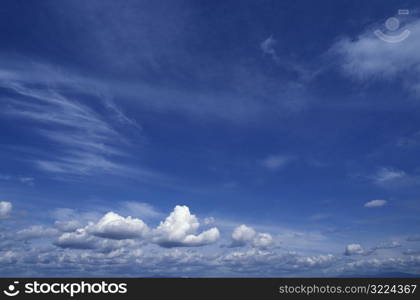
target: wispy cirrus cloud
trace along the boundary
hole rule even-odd
[[[34,177],[26,176],[22,176],[10,175],[0,174],[0,181],[18,182],[31,186],[33,186],[35,181],[35,179]]]
[[[9,96],[3,99],[7,106],[1,113],[9,117],[31,123],[31,130],[46,140],[51,150],[48,154],[33,159],[32,163],[43,171],[60,176],[85,176],[97,174],[106,174],[133,177],[139,180],[161,182],[168,180],[168,178],[146,168],[130,166],[120,161],[128,154],[125,149],[131,145],[119,130],[121,126],[129,126],[131,130],[138,131],[142,129],[137,121],[125,115],[121,109],[109,98],[100,98],[93,86],[89,88],[72,79],[56,79],[52,83],[39,81],[39,79],[28,78],[16,70],[12,70],[8,73],[0,75],[0,86],[8,92]],[[98,105],[106,108],[101,110],[93,109],[90,105]],[[29,184],[29,179],[23,179]]]

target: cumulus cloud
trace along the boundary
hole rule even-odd
[[[258,233],[252,228],[242,224],[234,229],[231,236],[232,240],[231,247],[240,247],[248,245],[251,245],[258,248],[267,248],[273,244],[273,239],[271,235],[267,233]]]
[[[119,240],[122,239],[140,238],[145,236],[149,232],[149,228],[143,221],[139,219],[133,218],[129,216],[125,218],[113,212],[109,212],[103,216],[96,224],[90,223],[86,228],[87,231],[92,234],[99,237]]]
[[[176,206],[173,211],[154,231],[154,236],[153,241],[163,247],[185,247],[202,246],[216,242],[219,238],[220,234],[218,228],[212,228],[197,235],[195,235],[200,225],[195,215],[191,214],[189,208],[186,206]]]
[[[265,248],[270,247],[273,243],[273,239],[271,235],[267,233],[258,233],[255,237],[252,242],[252,245],[258,248]]]
[[[232,238],[233,242],[232,246],[244,246],[248,243],[253,240],[253,239],[256,235],[256,233],[254,229],[243,224],[235,228],[232,234]]]
[[[0,219],[3,218],[5,218],[9,216],[12,210],[12,203],[3,201],[0,201]]]
[[[130,217],[132,216],[124,217],[113,212],[109,212],[103,216],[96,222],[89,222],[85,227],[73,228],[80,224],[77,220],[55,221],[55,227],[64,233],[59,237],[55,243],[58,246],[65,248],[78,248],[82,249],[97,248],[111,248],[109,240],[131,240],[137,243],[141,240],[144,244],[151,243],[155,243],[163,247],[169,248],[174,247],[190,247],[201,246],[213,243],[219,239],[220,234],[218,228],[212,228],[197,234],[200,225],[196,216],[191,214],[187,206],[176,206],[174,210],[165,220],[160,223],[158,227],[152,230],[140,219]],[[264,244],[267,240],[262,237],[260,243]]]
[[[350,244],[348,245],[347,245],[345,250],[344,255],[348,256],[355,255],[360,255],[365,254],[365,250],[363,248],[360,244]]]
[[[371,208],[375,207],[379,207],[383,206],[388,202],[385,200],[371,200],[373,201],[366,202],[364,205],[364,207]]]
[[[79,249],[93,249],[97,247],[97,240],[88,233],[86,231],[83,227],[74,232],[70,232],[64,233],[60,236],[58,238],[54,243],[57,247],[58,246],[62,248]]]

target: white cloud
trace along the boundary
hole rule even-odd
[[[129,216],[125,218],[113,212],[108,212],[95,224],[91,223],[86,227],[86,231],[96,236],[105,238],[114,239],[128,239],[145,237],[149,231],[148,227],[143,221],[139,219],[133,218]]]
[[[154,236],[153,241],[163,247],[185,247],[202,246],[216,242],[219,238],[220,234],[218,228],[212,228],[197,235],[195,235],[200,225],[196,216],[191,214],[189,208],[186,206],[176,206],[173,211],[154,231]]]
[[[97,240],[86,232],[85,228],[81,228],[73,232],[69,232],[65,233],[58,237],[54,244],[62,248],[79,249],[92,249],[97,247]]]
[[[118,154],[113,141],[122,141],[121,137],[106,121],[103,117],[87,106],[67,97],[51,86],[47,88],[43,87],[30,87],[26,82],[15,80],[9,81],[5,80],[2,85],[14,92],[19,96],[8,100],[9,104],[8,109],[3,112],[16,117],[31,120],[40,124],[51,124],[53,129],[35,131],[51,141],[51,145],[59,149],[64,146],[65,151],[54,156],[50,155],[50,159],[36,161],[37,166],[43,170],[54,173],[86,175],[96,171],[116,172],[121,166],[110,161],[109,156]],[[63,135],[61,130],[66,130]]]
[[[277,170],[285,166],[295,159],[295,157],[294,156],[282,155],[270,155],[267,157],[261,162],[263,166],[271,170]]]
[[[249,243],[253,240],[257,233],[254,229],[243,224],[234,229],[232,233],[232,239],[233,241],[232,246],[244,246]]]
[[[240,247],[248,245],[251,245],[258,248],[267,248],[273,244],[273,239],[271,235],[267,233],[258,233],[252,228],[242,224],[234,229],[231,236],[232,240],[231,247]]]
[[[349,244],[348,246],[347,244],[344,254],[348,256],[354,255],[358,255],[365,254],[365,250],[363,248],[360,244]]]
[[[384,168],[379,169],[372,177],[375,183],[380,184],[385,184],[399,180],[400,180],[407,176],[405,172],[403,171],[384,167]]]
[[[252,242],[252,244],[254,247],[261,248],[265,248],[270,247],[273,243],[273,239],[271,235],[267,233],[258,233],[254,238]]]
[[[371,208],[375,207],[379,207],[383,206],[388,202],[385,200],[371,200],[373,201],[366,202],[364,205],[364,207]]]
[[[173,212],[155,229],[151,230],[141,219],[133,218],[131,216],[123,217],[113,212],[110,212],[101,217],[98,222],[89,222],[86,226],[75,229],[76,226],[82,224],[76,220],[55,221],[55,227],[64,232],[56,242],[55,244],[62,247],[75,248],[80,248],[103,247],[103,243],[108,239],[115,240],[131,240],[135,241],[142,240],[143,243],[151,242],[167,248],[174,247],[190,247],[201,246],[213,243],[217,241],[220,235],[219,230],[215,227],[197,234],[200,225],[196,216],[192,215],[187,206],[176,206]],[[67,218],[70,216],[75,217],[73,209],[68,211],[61,209],[58,214],[61,217]],[[265,243],[265,239],[261,238],[261,243]],[[147,212],[152,212],[155,217],[155,210]]]
[[[0,201],[0,219],[3,218],[5,218],[9,216],[12,210],[12,203],[4,201]]]
[[[124,135],[120,133],[119,127],[121,124],[131,125],[138,129],[139,125],[125,115],[114,105],[109,106],[109,101],[104,104],[109,110],[96,110],[90,105],[91,101],[82,102],[73,93],[94,99],[99,105],[103,105],[105,100],[99,98],[94,85],[82,83],[82,78],[71,80],[62,74],[54,74],[60,78],[52,81],[38,82],[42,77],[39,70],[35,70],[38,76],[32,74],[35,78],[27,78],[17,70],[13,70],[14,76],[10,76],[0,73],[0,86],[13,94],[5,100],[7,104],[5,109],[0,112],[13,117],[32,121],[34,125],[31,129],[49,142],[51,149],[47,155],[41,151],[39,156],[33,158],[32,163],[41,170],[58,175],[62,178],[100,174],[116,175],[133,178],[140,181],[168,184],[169,178],[151,170],[141,167],[135,167],[119,162],[117,158],[126,155],[126,150],[121,149],[129,144]],[[33,179],[29,177],[18,178],[23,183],[33,185]],[[61,88],[62,83],[66,88]],[[40,83],[34,86],[34,82]]]

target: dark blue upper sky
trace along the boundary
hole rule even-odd
[[[36,268],[31,275],[60,275],[67,266],[57,262],[59,258],[89,253],[94,261],[97,254],[117,249],[128,251],[123,258],[129,263],[113,268],[105,264],[97,273],[82,266],[71,265],[74,274],[101,275],[139,275],[163,273],[156,265],[165,264],[168,255],[208,255],[214,258],[214,264],[196,263],[201,267],[185,273],[199,276],[235,275],[235,264],[253,264],[232,259],[238,251],[251,259],[268,253],[275,259],[304,263],[301,274],[287,269],[271,269],[267,267],[244,269],[243,274],[301,275],[354,273],[354,264],[371,272],[371,259],[379,259],[388,267],[388,260],[397,260],[392,271],[420,273],[419,239],[420,145],[420,25],[417,1],[204,1],[15,1],[2,1],[0,8],[0,126],[1,134],[0,157],[0,264],[9,264],[1,274],[23,274],[41,253],[48,255],[52,265]],[[147,252],[154,247],[161,251],[143,273],[129,267],[139,250]],[[395,37],[409,29],[410,35],[399,43],[389,43],[375,35],[375,29]],[[18,255],[23,244],[35,250],[30,263]],[[395,32],[388,26],[390,18],[401,22]],[[189,211],[196,216],[203,228],[198,229]],[[398,14],[398,9],[410,9],[409,14]],[[139,224],[144,221],[148,229],[143,232]],[[390,271],[380,265],[375,272]],[[178,276],[184,274],[178,269],[170,271]],[[175,226],[163,227],[176,219]],[[164,218],[174,209],[172,217]],[[111,211],[119,215],[104,215]]]

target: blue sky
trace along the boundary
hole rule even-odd
[[[420,274],[420,163],[417,155],[420,148],[420,24],[417,1],[267,1],[44,1],[37,3],[5,0],[0,9],[0,61],[1,133],[0,156],[0,276],[330,276],[379,274],[393,272]],[[408,29],[410,36],[394,44],[375,36],[376,29],[394,38]],[[389,17],[400,22],[397,30],[389,30]],[[399,14],[398,9],[409,9],[409,14]]]

